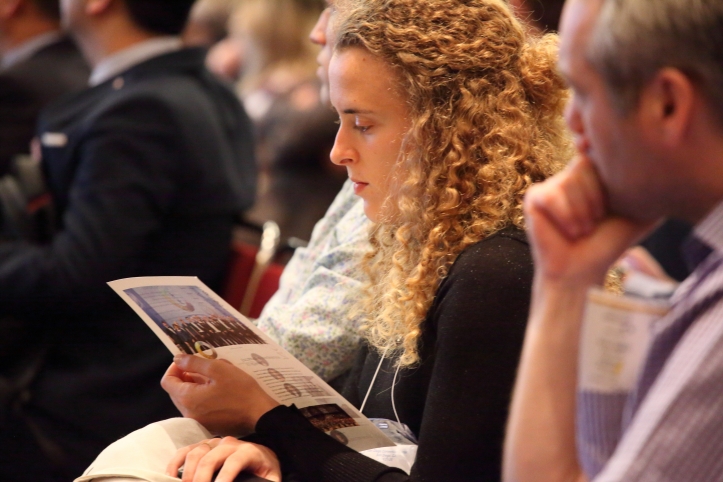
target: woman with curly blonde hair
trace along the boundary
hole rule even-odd
[[[237,369],[225,366],[216,397],[214,413],[199,408],[198,400],[175,387],[184,384],[184,371],[200,371],[214,362],[184,359],[169,371],[167,387],[180,410],[216,432],[255,431],[261,442],[274,450],[284,470],[308,481],[499,480],[503,431],[529,306],[533,265],[523,230],[522,199],[529,186],[555,173],[571,153],[561,114],[566,98],[564,83],[555,70],[556,44],[554,36],[529,38],[504,0],[346,0],[336,28],[336,45],[329,71],[331,101],[341,120],[331,159],[346,168],[368,216],[375,224],[367,266],[372,281],[360,306],[367,320],[363,328],[368,344],[356,364],[344,394],[369,417],[391,419],[407,425],[418,440],[417,457],[409,476],[359,455],[316,430],[295,409],[279,405]],[[268,449],[260,449],[242,464],[238,454],[253,451],[248,444],[214,440],[181,450],[174,464],[186,461],[187,470],[220,466],[227,460],[229,466],[271,467],[277,462]]]

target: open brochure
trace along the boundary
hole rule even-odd
[[[108,283],[135,311],[173,354],[193,354],[213,359],[218,358],[227,360],[255,378],[264,390],[280,403],[286,405],[295,404],[313,425],[353,449],[359,451],[396,445],[383,432],[319,377],[258,329],[247,319],[195,277],[145,277],[118,280]]]

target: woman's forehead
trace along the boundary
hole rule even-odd
[[[329,79],[332,102],[336,108],[341,108],[336,103],[346,104],[350,102],[373,105],[403,99],[400,93],[398,76],[392,67],[383,60],[360,47],[350,47],[335,52],[331,60],[329,68]],[[361,104],[356,108],[365,109]]]

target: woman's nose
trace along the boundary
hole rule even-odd
[[[338,132],[333,146],[330,155],[331,162],[337,165],[344,166],[354,162],[358,156],[353,148],[347,141],[346,136],[342,128],[340,128]]]
[[[326,31],[329,19],[330,13],[331,12],[330,8],[326,8],[321,14],[315,25],[309,35],[309,40],[316,45],[325,46],[327,42],[326,35]]]

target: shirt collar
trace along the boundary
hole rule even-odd
[[[150,39],[139,43],[118,52],[106,58],[96,65],[91,74],[89,81],[90,86],[96,86],[129,69],[145,61],[157,56],[182,49],[182,42],[179,36],[165,36]]]
[[[694,227],[694,236],[713,250],[723,252],[723,202],[720,202],[705,218]]]
[[[36,36],[28,40],[13,48],[4,54],[0,63],[0,70],[4,70],[28,59],[45,47],[59,41],[63,38],[63,34],[58,31],[51,31]]]
[[[721,202],[695,226],[692,235],[682,244],[682,251],[683,257],[688,267],[691,272],[701,263],[714,251],[723,254],[723,202]]]

